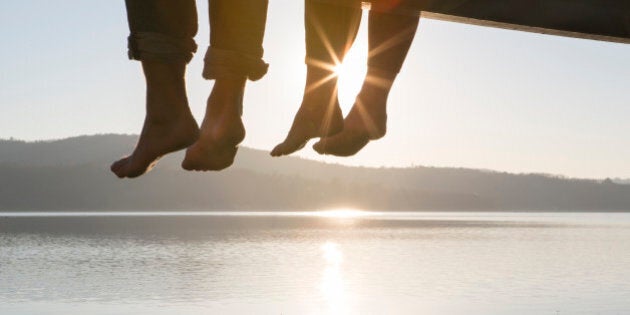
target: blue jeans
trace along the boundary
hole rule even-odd
[[[258,80],[266,74],[268,66],[262,59],[263,53],[262,41],[264,35],[268,0],[209,0],[210,32],[210,43],[204,59],[203,77],[207,79],[215,79],[223,77],[245,77],[251,80]],[[129,58],[136,60],[149,60],[161,62],[189,62],[198,47],[193,38],[198,31],[197,12],[194,0],[126,0],[126,4],[130,33],[128,38]]]

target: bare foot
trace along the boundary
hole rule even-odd
[[[343,130],[334,136],[323,138],[318,142],[313,145],[313,149],[320,154],[327,154],[339,156],[351,156],[357,153],[371,140],[379,139],[385,135],[387,118],[386,109],[386,102],[391,85],[385,88],[365,83],[351,110],[344,120]]]
[[[199,132],[197,124],[188,107],[186,95],[184,78],[185,64],[164,64],[143,61],[143,67],[147,82],[147,112],[141,134],[135,149],[131,155],[114,162],[111,166],[111,171],[120,178],[132,178],[137,177],[151,170],[161,156],[176,151],[186,148],[196,140]]]
[[[245,129],[241,119],[243,97],[245,85],[245,79],[220,79],[216,81],[207,103],[206,115],[202,124],[199,140],[187,149],[185,158],[182,163],[182,167],[187,170],[206,171],[216,171],[224,169],[232,165],[237,152],[237,146],[245,138]]]
[[[119,178],[135,178],[151,170],[163,155],[176,151],[184,149],[194,142],[198,136],[198,128],[194,119],[191,114],[189,117],[178,118],[171,122],[159,123],[154,123],[146,120],[137,145],[133,153],[129,156],[117,161],[112,164],[111,169]]]
[[[271,152],[271,156],[280,156],[290,154],[303,148],[308,141],[313,138],[331,136],[341,131],[343,127],[343,118],[337,96],[337,78],[329,71],[316,70],[309,67],[307,78],[307,82],[302,103],[295,117],[292,125],[285,140],[274,148]]]

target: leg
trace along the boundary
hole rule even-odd
[[[344,126],[343,131],[333,136],[324,138],[312,147],[320,154],[330,154],[340,156],[350,156],[355,154],[363,148],[369,141],[383,137],[386,132],[386,104],[388,96],[397,75],[401,68],[416,32],[419,20],[419,16],[400,15],[371,11],[369,18],[369,40],[368,71],[361,89],[351,110],[344,120]]]
[[[310,138],[329,136],[341,131],[343,125],[342,116],[337,97],[337,78],[334,70],[335,66],[343,61],[345,55],[352,45],[357,33],[361,18],[361,9],[357,7],[347,7],[306,0],[305,8],[306,51],[307,75],[303,99],[286,139],[272,150],[271,155],[275,156],[288,155],[302,148]]]
[[[195,1],[159,0],[155,1],[127,0],[126,4],[131,35],[129,37],[129,58],[141,61],[146,81],[146,116],[140,137],[136,147],[132,154],[112,164],[111,169],[119,178],[140,176],[151,169],[162,155],[186,148],[198,138],[198,127],[188,107],[184,77],[186,65],[196,48],[193,38],[197,29]]]
[[[241,118],[245,85],[247,79],[258,80],[266,73],[267,65],[262,61],[263,51],[262,45],[264,35],[268,2],[264,0],[209,0],[210,18],[210,46],[205,57],[204,78],[215,81],[212,91],[208,99],[205,117],[202,123],[199,140],[188,149],[182,167],[188,170],[219,170],[229,167],[234,161],[238,144],[245,138],[245,131]]]

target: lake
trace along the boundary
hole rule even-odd
[[[325,212],[198,212],[0,213],[0,314],[630,314],[630,213],[604,213],[365,212],[341,210]]]

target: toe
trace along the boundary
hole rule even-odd
[[[196,170],[193,163],[188,159],[190,158],[186,158],[182,161],[181,166],[184,170],[190,171],[192,171]]]
[[[273,150],[270,152],[271,156],[275,157],[282,156],[290,153],[287,152],[290,152],[290,145],[288,142],[288,140],[285,140],[285,141],[275,146]]]
[[[282,153],[283,149],[284,142],[281,143],[277,145],[270,151],[270,155],[274,157],[281,156],[281,151]]]
[[[121,178],[125,177],[124,173],[123,171],[127,163],[129,158],[127,157],[114,162],[111,166],[110,169],[117,177]]]
[[[329,138],[322,138],[321,140],[315,143],[312,147],[316,152],[322,155],[328,154],[327,153],[327,149],[329,140],[327,139]]]
[[[301,149],[305,146],[308,139],[304,140],[305,139],[295,139],[297,138],[290,139],[288,138],[283,142],[279,144],[272,150],[270,154],[275,157],[286,155],[293,153]]]
[[[127,157],[120,159],[111,164],[111,168],[110,166],[111,171],[115,172],[115,171],[120,169],[126,162],[129,158],[130,157]]]
[[[181,167],[187,171],[191,171],[195,170],[195,166],[193,162],[192,163],[193,158],[192,157],[193,153],[194,145],[193,145],[186,150],[185,156],[181,163]]]

